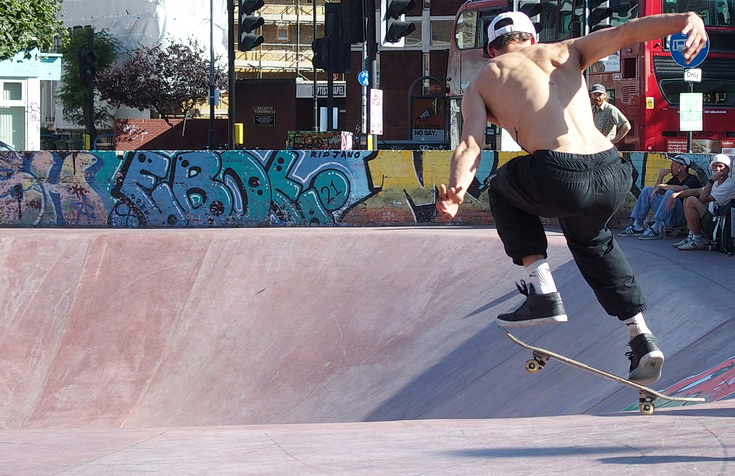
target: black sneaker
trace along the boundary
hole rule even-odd
[[[499,326],[509,328],[518,328],[537,325],[560,323],[568,321],[564,306],[559,293],[537,294],[533,285],[522,280],[520,284],[516,283],[518,290],[527,297],[526,301],[515,311],[498,315],[496,321]]]
[[[647,385],[656,382],[660,378],[664,361],[664,355],[658,346],[656,338],[651,334],[640,334],[631,340],[628,345],[631,347],[631,351],[625,354],[631,361],[629,377],[630,380],[640,384]]]

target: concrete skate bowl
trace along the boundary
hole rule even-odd
[[[561,365],[550,365],[538,375],[527,375],[522,366],[529,355],[506,339],[494,326],[495,315],[522,302],[513,282],[525,277],[522,269],[511,264],[494,229],[442,227],[416,228],[300,228],[204,230],[2,230],[2,288],[5,299],[0,331],[0,427],[8,429],[156,427],[503,417],[617,412],[636,399],[635,392]],[[648,319],[668,357],[659,390],[728,359],[732,339],[735,266],[721,253],[678,253],[667,244],[627,241],[623,246],[649,296]],[[568,324],[517,332],[524,339],[618,374],[627,373],[626,331],[615,318],[607,317],[580,276],[559,233],[549,232],[550,262],[570,316]]]

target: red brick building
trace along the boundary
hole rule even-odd
[[[465,0],[417,0],[417,6],[407,14],[407,20],[416,23],[416,31],[407,37],[405,46],[400,48],[379,48],[377,67],[380,88],[383,92],[383,115],[384,135],[377,137],[381,148],[385,147],[384,141],[409,141],[413,140],[409,113],[416,117],[421,111],[415,108],[432,103],[431,98],[438,97],[439,113],[443,114],[441,107],[452,24],[455,13]],[[261,71],[239,76],[235,92],[235,122],[244,124],[244,148],[278,149],[284,147],[288,131],[297,130],[312,131],[318,121],[313,97],[297,97],[297,75],[278,73],[265,74]],[[345,97],[335,97],[334,104],[339,111],[337,129],[359,133],[362,123],[362,88],[357,79],[358,73],[364,69],[361,45],[354,45],[351,56],[351,73],[335,75],[346,92]],[[411,105],[410,95],[430,98],[414,104],[414,111],[410,111]],[[270,34],[267,23],[263,28],[263,34],[268,43]],[[417,82],[410,92],[411,85],[423,76],[436,78]],[[319,98],[316,107],[326,107],[326,99]],[[326,81],[323,71],[318,72],[318,81]],[[311,38],[302,36],[300,42],[310,44]],[[302,70],[301,76],[309,75],[310,70]],[[317,35],[323,36],[323,24]]]

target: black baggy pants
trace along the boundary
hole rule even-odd
[[[596,154],[582,155],[541,150],[531,155],[516,157],[498,169],[489,182],[490,205],[498,233],[508,254],[519,266],[523,257],[533,255],[547,256],[548,243],[540,217],[557,217],[569,248],[580,271],[607,313],[624,321],[645,309],[646,295],[638,284],[626,258],[607,226],[610,219],[624,202],[632,184],[632,165],[614,149]]]

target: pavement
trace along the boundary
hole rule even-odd
[[[0,288],[6,298],[0,316],[0,475],[203,474],[403,474],[729,474],[735,435],[730,387],[735,381],[732,339],[735,295],[735,260],[720,252],[673,250],[673,239],[657,241],[618,238],[650,300],[646,318],[667,356],[664,374],[654,389],[708,398],[704,404],[659,408],[653,416],[622,410],[636,405],[635,391],[557,363],[532,376],[522,368],[529,354],[503,337],[494,324],[495,315],[522,302],[513,282],[525,278],[522,269],[510,263],[493,228],[446,227],[390,228],[287,228],[154,230],[0,229]],[[605,315],[571,259],[562,234],[549,229],[549,261],[571,320],[567,324],[519,330],[522,339],[620,375],[627,375],[627,333],[616,319]]]

